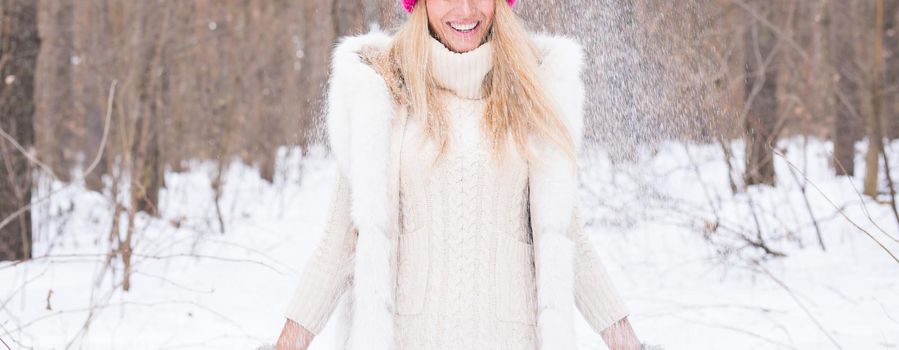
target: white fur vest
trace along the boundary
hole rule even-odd
[[[351,290],[343,311],[342,332],[349,350],[390,350],[394,348],[394,325],[396,270],[396,238],[399,227],[398,208],[400,139],[405,125],[406,110],[396,106],[384,80],[375,70],[361,59],[358,53],[363,47],[386,48],[392,39],[383,32],[373,31],[366,34],[341,38],[334,51],[328,94],[327,129],[331,150],[340,170],[350,180],[352,201],[351,216],[358,233]],[[575,299],[574,244],[565,233],[571,222],[577,186],[576,172],[572,170],[569,160],[558,150],[533,141],[535,154],[541,158],[540,169],[531,169],[529,198],[536,270],[538,336],[541,350],[576,349],[574,322]],[[581,76],[583,53],[580,45],[572,39],[534,33],[533,39],[542,52],[539,74],[544,88],[555,104],[571,134],[576,147],[581,147],[585,90]]]

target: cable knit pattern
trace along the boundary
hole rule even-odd
[[[489,42],[474,50],[463,54],[453,53],[432,37],[432,53],[437,81],[446,89],[443,97],[451,130],[448,153],[438,163],[432,164],[437,150],[414,119],[408,118],[400,156],[400,231],[398,239],[396,287],[396,346],[397,350],[444,349],[537,349],[537,306],[533,241],[528,209],[528,165],[509,138],[504,163],[495,164],[480,126],[485,107],[481,85],[491,65],[492,49]],[[332,313],[338,298],[345,290],[352,273],[351,265],[355,236],[349,216],[350,197],[347,183],[341,175],[332,202],[327,229],[306,268],[285,315],[318,335]],[[575,292],[576,304],[593,329],[598,332],[629,314],[626,305],[615,289],[596,251],[583,231],[583,222],[575,209],[569,233],[577,246]]]
[[[436,40],[431,39],[434,72],[439,84],[446,89],[443,98],[451,131],[448,153],[432,167],[437,148],[422,132],[421,125],[410,119],[407,123],[400,163],[401,229],[400,241],[431,242],[427,251],[398,250],[400,261],[417,263],[417,269],[425,269],[425,274],[399,268],[398,280],[397,349],[536,349],[534,281],[528,277],[534,274],[532,251],[528,236],[526,204],[528,167],[523,158],[513,152],[502,166],[495,164],[480,125],[485,108],[481,84],[490,67],[492,52],[490,42],[464,54],[452,53]],[[511,143],[507,150],[516,151]]]

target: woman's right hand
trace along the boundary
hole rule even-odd
[[[314,334],[301,325],[289,319],[287,319],[275,346],[275,350],[307,350],[315,335]]]

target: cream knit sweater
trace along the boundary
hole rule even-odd
[[[511,141],[505,149],[509,152],[504,164],[495,164],[480,128],[481,117],[486,107],[480,85],[491,67],[492,47],[490,41],[472,51],[461,54],[452,52],[432,37],[431,46],[435,77],[446,90],[443,96],[451,128],[450,148],[444,158],[432,167],[436,147],[424,136],[416,120],[409,118],[404,137],[400,165],[400,196],[401,232],[399,236],[396,295],[396,342],[398,350],[427,349],[537,349],[535,268],[528,209],[528,166]],[[285,315],[316,334],[321,332],[352,277],[352,263],[356,234],[350,216],[351,198],[347,179],[341,175],[331,199],[327,226],[314,254],[306,264]],[[582,229],[583,223],[576,209],[569,233],[577,245],[575,295],[577,307],[597,333],[629,314],[626,304],[613,286],[597,253]]]

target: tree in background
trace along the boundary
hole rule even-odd
[[[36,84],[35,95],[35,135],[37,148],[44,151],[41,160],[52,167],[56,176],[62,181],[71,181],[70,174],[75,157],[73,149],[64,145],[72,143],[74,135],[73,131],[77,129],[75,116],[76,110],[75,105],[73,68],[77,62],[75,47],[74,4],[70,1],[48,1],[38,9],[38,25],[43,41],[38,66],[49,66],[53,68],[44,70],[38,69],[36,73],[36,80],[44,83]],[[46,118],[47,114],[57,116],[56,118]],[[50,122],[55,119],[62,122]]]
[[[143,211],[153,215],[158,214],[159,192],[162,184],[164,165],[161,160],[161,148],[160,141],[161,125],[165,116],[161,113],[164,107],[163,99],[167,94],[169,73],[163,65],[165,52],[168,48],[170,13],[170,7],[163,7],[147,2],[142,2],[142,15],[140,27],[140,36],[142,51],[139,59],[139,79],[137,83],[138,104],[134,118],[134,129],[131,147],[131,205],[138,211]]]
[[[58,0],[37,2],[40,35],[44,39],[37,71],[34,120],[36,157],[50,165],[59,180],[84,181],[88,188],[106,194],[116,185],[123,209],[142,211],[154,214],[166,171],[182,172],[199,160],[216,164],[209,180],[216,204],[225,194],[228,167],[236,160],[258,168],[260,177],[275,184],[279,150],[301,150],[324,141],[322,106],[333,46],[340,36],[365,32],[375,22],[390,31],[407,17],[396,0],[219,1],[131,2],[116,0]],[[735,192],[755,183],[775,183],[773,148],[779,138],[804,135],[830,139],[834,145],[833,166],[837,173],[854,174],[855,144],[867,134],[874,96],[881,99],[880,121],[893,137],[899,135],[897,27],[898,0],[884,0],[883,78],[878,94],[871,87],[873,2],[826,0],[692,0],[678,3],[661,0],[598,0],[589,7],[575,1],[548,2],[526,1],[515,9],[535,30],[576,36],[585,47],[585,79],[588,85],[586,137],[607,149],[616,162],[639,156],[639,150],[669,139],[719,143],[726,154],[729,184]],[[108,142],[98,167],[82,179],[75,175],[99,149],[110,82],[118,81]],[[745,160],[730,148],[733,140],[745,140]],[[222,233],[228,213],[216,208]]]
[[[38,3],[31,0],[1,0],[0,5],[0,67],[0,125],[5,136],[0,142],[0,260],[10,260],[29,259],[32,255],[32,246],[31,213],[30,209],[32,188],[31,165],[32,148],[34,143],[34,110],[35,75],[40,45],[37,24]]]
[[[855,153],[854,144],[861,138],[862,134],[860,126],[863,122],[861,115],[861,100],[858,92],[863,84],[863,78],[859,63],[859,52],[858,44],[862,42],[859,30],[853,30],[858,27],[859,13],[859,3],[851,1],[828,0],[827,22],[830,33],[829,49],[830,53],[830,63],[834,70],[834,94],[836,109],[831,130],[831,139],[834,145],[833,158],[833,169],[837,175],[855,175]]]
[[[885,73],[884,77],[883,96],[884,103],[883,118],[888,129],[888,137],[891,139],[899,139],[899,1],[893,0],[885,2],[884,16],[885,23],[883,31],[884,35],[884,67]]]
[[[776,180],[773,160],[778,130],[778,94],[777,69],[779,64],[778,39],[773,29],[768,24],[752,17],[745,32],[745,65],[746,69],[745,88],[746,98],[744,103],[749,104],[744,119],[746,150],[744,181],[745,185],[767,184],[774,185]]]
[[[867,120],[867,127],[868,145],[865,162],[866,166],[863,191],[866,195],[876,198],[878,194],[879,158],[884,149],[883,141],[885,125],[882,121],[883,99],[883,64],[884,0],[875,0],[872,52],[870,56],[872,61],[870,76],[870,101],[871,105]]]

